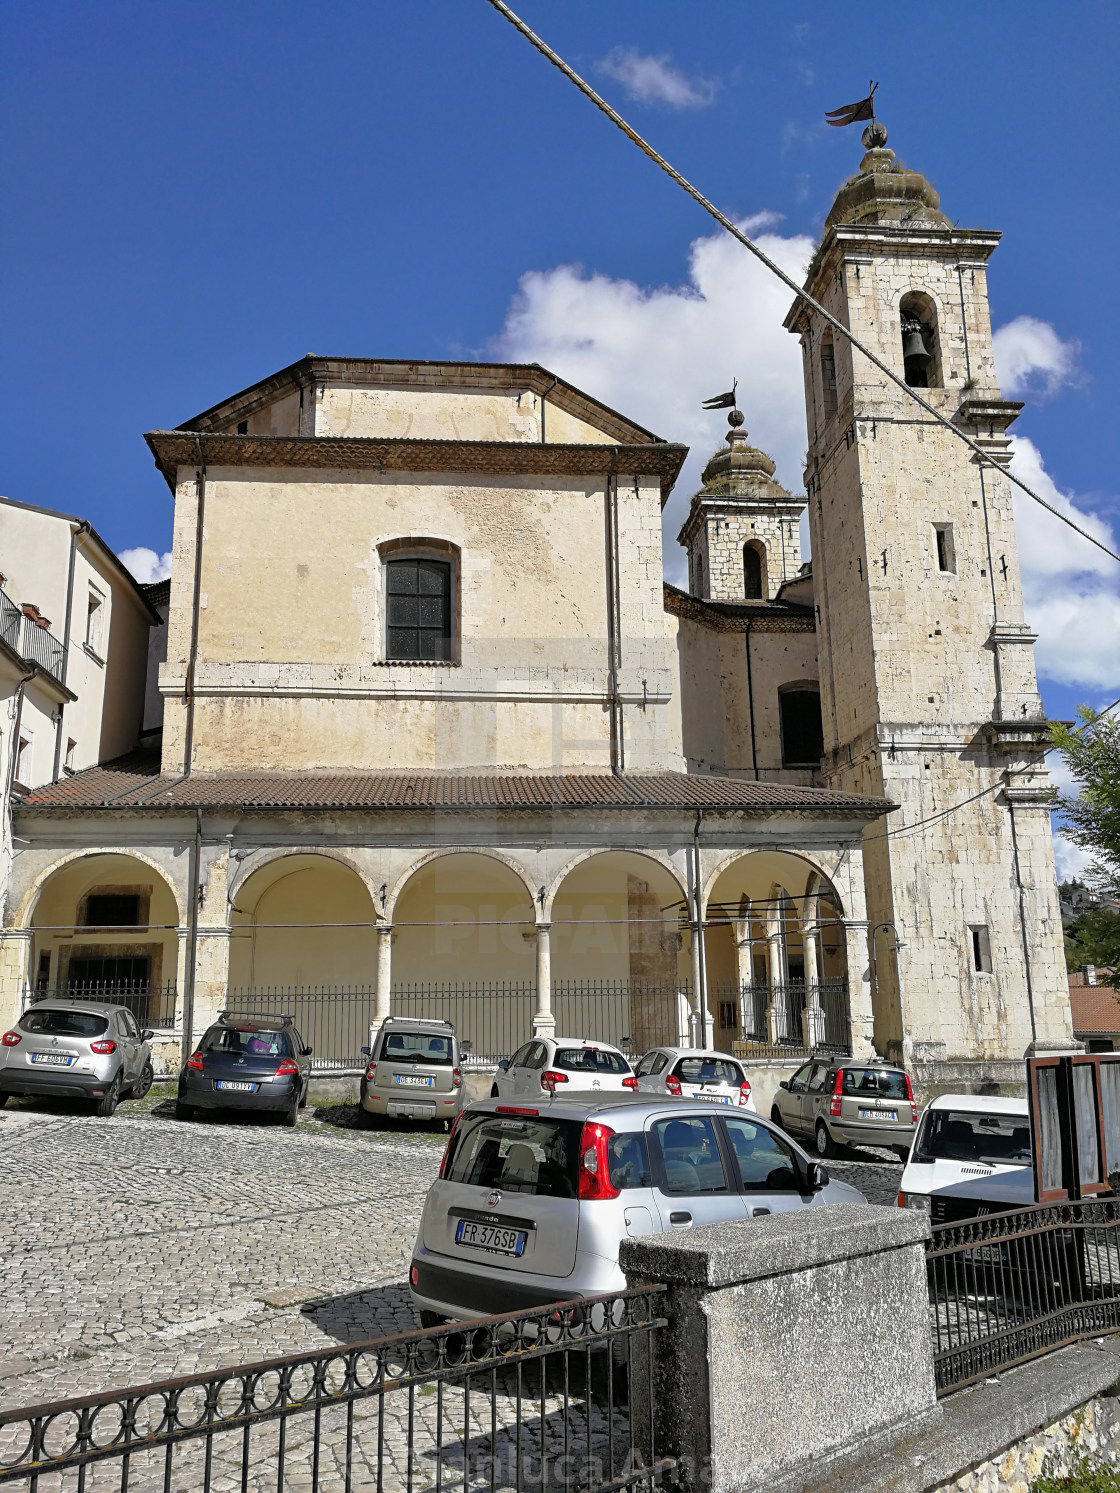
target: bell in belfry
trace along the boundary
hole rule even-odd
[[[907,384],[913,387],[927,387],[930,358],[926,345],[921,324],[917,318],[904,318],[902,329],[905,378]]]

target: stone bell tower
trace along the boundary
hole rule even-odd
[[[1007,430],[1023,406],[1002,398],[995,375],[985,273],[1000,234],[953,227],[926,178],[897,164],[881,123],[864,131],[861,169],[840,188],[807,275],[806,290],[994,459],[988,466],[888,380],[818,315],[798,301],[785,321],[802,343],[809,443],[806,473],[819,647],[824,746],[822,785],[884,795],[900,807],[868,832],[864,840],[876,1047],[911,1063],[984,1059],[990,1076],[1021,1078],[1021,1068],[992,1069],[992,1062],[1072,1041],[1048,807],[1047,730],[1034,676],[1033,637],[1024,621],[1010,485],[1002,474],[1010,455]]]
[[[701,490],[695,494],[677,540],[687,549],[690,594],[711,601],[773,600],[782,584],[796,576],[801,566],[799,523],[805,500],[793,497],[773,479],[776,464],[763,452],[749,445],[743,415],[737,408],[730,411],[726,445],[716,452],[703,469]]]

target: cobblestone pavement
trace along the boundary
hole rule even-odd
[[[351,1109],[304,1114],[295,1131],[234,1118],[187,1124],[173,1120],[167,1096],[154,1092],[146,1103],[123,1105],[111,1121],[21,1101],[0,1110],[0,1257],[4,1262],[4,1311],[0,1315],[0,1410],[417,1329],[404,1281],[424,1194],[438,1167],[444,1138],[430,1133],[357,1131]],[[401,1477],[411,1456],[420,1486],[428,1482],[434,1456],[434,1405],[415,1399],[421,1441],[410,1448],[400,1419],[406,1395],[391,1395],[386,1454]],[[893,1203],[901,1168],[869,1153],[851,1152],[828,1167],[875,1202]],[[332,1410],[324,1416],[324,1488],[340,1486],[346,1417]],[[370,1400],[356,1416],[355,1458],[369,1471],[378,1432]],[[563,1443],[553,1396],[542,1402],[539,1389],[529,1408],[554,1446]],[[256,1431],[254,1462],[275,1481],[275,1427]],[[293,1421],[287,1454],[303,1466],[310,1455],[309,1427]],[[228,1447],[217,1455],[215,1488],[240,1486]],[[175,1487],[190,1488],[195,1450],[176,1460]],[[480,1439],[490,1421],[486,1396],[470,1412]],[[511,1423],[513,1400],[506,1394],[497,1420]],[[602,1453],[606,1423],[592,1426],[595,1447]],[[466,1408],[460,1402],[446,1411],[461,1428]],[[110,1471],[106,1464],[89,1486],[100,1487]]]

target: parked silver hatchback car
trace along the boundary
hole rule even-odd
[[[917,1110],[908,1073],[900,1067],[878,1060],[857,1063],[848,1059],[824,1057],[807,1062],[788,1079],[782,1081],[772,1107],[771,1118],[789,1133],[803,1135],[821,1157],[834,1155],[838,1145],[871,1146],[891,1149],[906,1161],[917,1125]]]
[[[377,1116],[402,1117],[451,1123],[460,1113],[466,1101],[461,1064],[463,1051],[451,1022],[408,1018],[387,1018],[381,1026],[373,1050],[362,1048],[369,1061],[359,1086],[359,1123],[367,1126],[376,1122]]]
[[[410,1290],[425,1326],[447,1318],[464,1319],[626,1288],[618,1257],[621,1239],[826,1204],[866,1201],[856,1189],[829,1179],[827,1171],[763,1118],[694,1100],[583,1093],[533,1104],[487,1100],[468,1106],[450,1135],[439,1175],[427,1194],[410,1268]]]
[[[754,1110],[752,1087],[740,1062],[719,1050],[682,1047],[659,1047],[646,1052],[635,1068],[638,1092],[668,1094],[678,1097],[702,1099],[708,1102]]]
[[[153,1031],[140,1029],[131,1011],[118,1004],[55,999],[32,1005],[0,1039],[0,1105],[11,1095],[84,1099],[94,1102],[98,1116],[111,1117],[121,1097],[142,1097],[151,1089],[153,1074],[150,1041]]]

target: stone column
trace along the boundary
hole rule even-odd
[[[776,1044],[789,1034],[785,1030],[785,1007],[783,995],[777,989],[786,983],[785,953],[782,924],[783,909],[777,899],[772,897],[766,916],[766,930],[768,961],[768,981],[771,993],[767,1013],[768,1039],[771,1044]]]
[[[536,925],[536,995],[537,1004],[532,1023],[533,1037],[548,1038],[555,1035],[555,1020],[552,1009],[551,994],[550,923],[541,922]]]
[[[808,895],[804,906],[802,920],[803,953],[806,989],[806,1005],[803,1017],[803,1038],[806,1048],[812,1052],[826,1037],[825,1015],[821,1007],[818,970],[819,900],[816,895]]]
[[[377,940],[377,960],[374,1014],[371,1021],[369,1045],[372,1049],[377,1034],[384,1021],[391,1013],[391,985],[392,969],[391,954],[393,931],[391,924],[378,924],[376,928]]]
[[[848,996],[853,1058],[866,1061],[874,1055],[873,1037],[874,1027],[868,944],[869,926],[867,920],[844,918],[844,924]]]
[[[29,929],[6,929],[0,932],[0,1029],[7,1031],[15,1022],[21,1013],[29,978],[28,962],[33,930]]]
[[[673,1483],[684,1493],[731,1493],[825,1485],[828,1458],[913,1431],[937,1412],[925,1255],[929,1216],[910,1210],[861,1205],[821,1206],[621,1241],[620,1262],[630,1288],[659,1281],[669,1288],[652,1306],[670,1325],[649,1335],[635,1335],[631,1430],[634,1447],[649,1448],[652,1429],[655,1455],[677,1457]],[[910,1466],[901,1449],[890,1466]],[[821,1385],[827,1386],[827,1410],[822,1414]],[[875,1345],[890,1343],[889,1355]]]
[[[736,966],[738,990],[737,997],[737,1007],[739,1014],[740,1035],[744,1040],[748,1031],[753,1031],[753,1009],[748,1012],[748,1004],[751,998],[749,989],[753,983],[753,944],[749,906],[746,915],[735,919],[733,925],[736,948]]]

